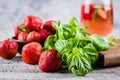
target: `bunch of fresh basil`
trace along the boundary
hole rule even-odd
[[[92,70],[96,61],[97,61],[98,57],[98,51],[108,50],[107,49],[109,48],[109,44],[101,37],[100,36],[95,34],[91,35],[87,32],[85,31],[86,27],[87,26],[81,27],[80,26],[80,25],[78,21],[75,17],[73,17],[68,24],[61,24],[60,21],[57,23],[53,23],[53,25],[56,30],[57,31],[55,35],[52,35],[47,38],[44,44],[44,49],[46,49],[44,50],[53,48],[57,50],[60,54],[62,58],[63,64],[66,65],[71,72],[76,75],[82,76],[86,74]]]

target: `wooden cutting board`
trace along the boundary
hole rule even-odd
[[[118,40],[115,40],[115,46],[111,46],[108,50],[99,52],[99,57],[97,63],[97,65],[103,67],[116,66],[120,65],[120,39],[116,39]]]

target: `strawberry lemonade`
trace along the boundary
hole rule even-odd
[[[102,36],[106,36],[112,32],[113,24],[113,9],[112,4],[110,5],[94,4],[89,4],[85,5],[87,4],[82,4],[81,9],[81,21],[83,25],[88,25],[87,31],[91,33],[92,34],[98,34]]]

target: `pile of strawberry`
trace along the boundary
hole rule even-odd
[[[18,25],[14,28],[14,32],[15,36],[18,40],[29,41],[27,42],[36,41],[45,41],[45,40],[49,35],[57,33],[56,32],[56,31],[52,26],[52,22],[57,22],[54,20],[49,20],[45,22],[42,24],[42,19],[39,17],[31,15],[27,15],[29,16],[25,17],[24,22]]]
[[[22,47],[21,56],[22,54],[22,59],[25,63],[30,64],[38,64],[39,62],[39,66],[40,70],[48,72],[49,71],[54,71],[60,68],[61,68],[62,64],[62,60],[60,55],[59,55],[58,51],[54,49],[50,49],[48,50],[42,51],[42,47],[43,47],[40,42],[44,42],[48,36],[56,33],[56,31],[52,26],[52,24],[53,22],[58,23],[54,20],[49,20],[43,23],[41,18],[37,16],[30,15],[26,16],[23,22],[23,23],[20,24],[15,27],[14,30],[15,37],[19,40],[30,42],[26,44]],[[13,39],[8,39],[6,40],[2,40],[4,41],[0,42],[0,56],[5,59],[11,59],[16,56],[16,55],[18,51],[19,46],[17,42]]]

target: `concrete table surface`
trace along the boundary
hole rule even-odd
[[[80,8],[81,0],[0,0],[0,41],[11,37],[15,34],[13,34],[13,30],[14,26],[22,22],[25,16],[29,14],[37,15],[41,17],[42,17],[43,21],[50,19],[55,19],[60,20],[66,23],[67,22],[68,22],[71,17],[74,16],[78,18],[79,20],[80,16]],[[89,73],[83,77],[73,75],[71,73],[64,69],[58,70],[60,71],[46,73],[39,70],[38,65],[29,65],[24,63],[21,59],[21,55],[17,54],[16,57],[11,60],[7,60],[0,58],[0,80],[120,80],[120,66],[107,68],[102,68],[94,70]],[[119,0],[115,0],[113,1],[114,11],[114,25],[113,32],[110,34],[118,38],[120,38],[120,16],[119,17],[120,11],[120,4],[119,6],[120,1]]]

